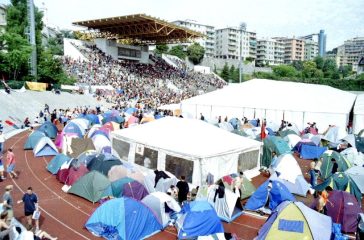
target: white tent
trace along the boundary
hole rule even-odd
[[[101,134],[95,134],[92,138],[93,143],[97,152],[101,153],[105,147],[111,147],[111,143],[109,139],[105,136]]]
[[[327,86],[310,84],[279,81],[260,79],[254,79],[240,84],[236,84],[202,95],[198,96],[182,101],[182,112],[189,114],[196,118],[202,113],[206,118],[212,118],[216,116],[241,117],[245,116],[249,119],[258,118],[265,118],[276,123],[280,123],[282,119],[297,124],[300,129],[304,128],[307,122],[316,122],[319,129],[326,129],[328,125],[333,125],[340,126],[345,128],[348,122],[349,114],[355,101],[356,95]]]
[[[229,189],[224,187],[224,198],[219,198],[219,194],[215,194],[218,188],[218,185],[212,185],[210,186],[204,186],[200,188],[198,194],[197,192],[196,200],[207,200],[214,208],[219,218],[227,222],[231,222],[242,214],[242,207],[240,202],[240,198],[239,194],[236,194]]]
[[[294,134],[288,134],[285,138],[284,136],[284,140],[287,142],[291,149],[295,146],[296,146],[296,144],[302,140],[298,135]]]
[[[345,129],[346,128],[341,127],[333,126],[331,127],[330,127],[322,138],[332,143],[333,143],[337,144],[341,142],[341,139],[343,139],[348,135]]]
[[[353,133],[358,134],[363,128],[364,130],[364,94],[360,94],[362,95],[358,95],[355,104],[354,109],[353,128]]]
[[[257,141],[251,140],[218,128],[203,121],[199,120],[171,117],[166,117],[146,124],[140,125],[135,127],[119,130],[111,133],[113,150],[123,159],[151,169],[166,170],[177,176],[185,175],[187,180],[195,185],[200,185],[205,182],[207,174],[212,173],[216,180],[232,172],[244,171],[250,177],[255,174],[258,174],[261,143]]]
[[[273,170],[280,173],[279,177],[282,179],[295,183],[297,176],[302,175],[302,171],[293,155],[289,153],[290,154],[284,154],[279,156],[275,164],[274,165]]]
[[[156,215],[157,219],[161,222],[163,227],[167,226],[170,219],[170,215],[165,210],[165,204],[171,209],[175,212],[179,213],[181,209],[178,203],[170,196],[163,192],[153,192],[148,195],[144,198],[143,198],[141,202],[151,209]]]
[[[58,154],[58,151],[55,145],[51,140],[50,138],[46,137],[42,137],[38,142],[34,149],[33,148],[33,152],[36,157],[45,156],[53,156]]]

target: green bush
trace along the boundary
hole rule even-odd
[[[20,89],[24,86],[25,82],[26,81],[20,81],[12,80],[8,80],[10,81],[6,81],[6,82],[11,89]],[[0,89],[4,89],[4,86],[1,82],[0,85]]]

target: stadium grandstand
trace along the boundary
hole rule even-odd
[[[164,104],[177,103],[184,99],[223,87],[227,83],[215,74],[206,74],[186,69],[183,64],[176,65],[169,63],[161,57],[148,50],[149,45],[168,43],[188,42],[203,36],[203,34],[142,14],[74,22],[75,25],[86,27],[89,34],[93,36],[93,41],[84,41],[65,39],[65,49],[64,66],[68,74],[76,77],[80,86],[89,90],[92,86],[112,86],[107,89],[101,87],[95,91],[97,95],[111,103],[124,107],[136,102],[141,103],[147,109],[154,109]]]

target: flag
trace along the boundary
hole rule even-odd
[[[19,128],[16,124],[15,126],[15,122],[14,124],[13,122],[9,120],[5,120],[5,123],[10,126],[16,129],[20,129]]]
[[[266,124],[264,120],[263,123],[261,125],[261,138],[262,140],[266,138],[265,128],[266,126],[265,127]]]

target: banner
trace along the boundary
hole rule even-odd
[[[47,85],[47,83],[32,82],[28,82],[27,80],[26,84],[26,88],[30,90],[37,91],[46,91]]]

